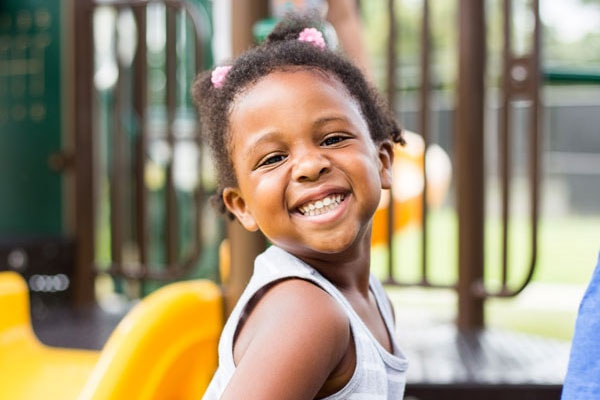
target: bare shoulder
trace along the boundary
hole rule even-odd
[[[256,318],[261,320],[267,326],[271,324],[279,324],[283,321],[308,322],[321,322],[328,321],[330,328],[321,327],[327,331],[348,330],[348,319],[342,307],[326,292],[314,283],[300,279],[287,279],[274,285],[265,293],[253,312]]]
[[[351,342],[349,321],[343,309],[331,296],[315,284],[299,279],[288,279],[271,286],[263,295],[252,310],[236,341],[234,355],[237,367],[223,398],[267,398],[290,399],[313,398],[346,354]]]
[[[311,342],[334,340],[343,344],[345,338],[350,336],[349,321],[341,306],[327,293],[315,284],[301,279],[288,279],[279,282],[270,287],[262,296],[251,312],[245,325],[236,342],[236,358],[242,358],[245,351],[250,342],[260,337],[277,337],[288,330],[293,330],[293,336],[297,338],[304,336],[311,338]]]

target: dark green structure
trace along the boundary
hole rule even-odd
[[[63,56],[62,26],[64,22],[60,0],[3,0],[0,4],[0,162],[3,180],[0,198],[0,237],[15,236],[57,236],[63,234],[63,194],[61,174],[50,167],[52,155],[60,152],[63,142],[63,94],[62,86]]]

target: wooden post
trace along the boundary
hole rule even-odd
[[[254,45],[254,39],[252,33],[252,26],[258,21],[269,16],[269,4],[268,0],[230,0],[232,4],[232,14],[231,18],[232,24],[232,50],[235,57]]]
[[[457,185],[459,225],[459,249],[458,314],[457,325],[460,330],[467,331],[484,327],[483,300],[476,290],[483,280],[484,246],[484,137],[484,87],[485,53],[484,1],[476,0],[460,0],[459,7],[459,70],[456,141],[457,157]]]

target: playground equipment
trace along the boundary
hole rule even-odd
[[[80,400],[155,399],[197,399],[201,397],[217,365],[217,345],[223,322],[221,292],[214,283],[204,280],[178,282],[165,286],[140,301],[120,323],[100,352],[51,347],[39,343],[31,327],[27,287],[25,281],[15,272],[1,272],[0,278],[0,374],[3,378],[0,388],[0,397],[13,399]]]

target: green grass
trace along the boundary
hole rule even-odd
[[[539,225],[538,257],[533,282],[539,286],[550,287],[549,291],[540,291],[550,299],[541,298],[523,302],[523,294],[513,298],[488,300],[485,307],[486,325],[567,340],[572,337],[579,297],[578,292],[582,294],[594,268],[600,249],[600,217],[586,217],[569,216],[565,217],[544,218]],[[452,284],[457,280],[457,218],[454,212],[448,209],[434,212],[429,219],[429,278],[433,283]],[[456,311],[456,297],[454,293],[443,290],[424,290],[387,288],[397,307],[421,308],[426,312],[443,315],[453,318]],[[394,239],[395,252],[394,275],[396,279],[406,282],[417,282],[420,277],[421,232],[419,227],[413,226],[396,235]],[[527,272],[531,258],[530,223],[524,218],[513,218],[510,223],[509,246],[509,287],[519,286]],[[486,285],[492,289],[498,287],[501,277],[501,221],[496,218],[486,219],[484,273]],[[372,251],[372,270],[381,279],[385,279],[388,253],[386,247],[380,246]],[[556,284],[577,289],[569,291],[568,308],[553,306],[560,294],[564,299],[565,294],[551,292],[560,289]],[[544,306],[546,300],[549,306]]]
[[[600,217],[570,217],[545,218],[539,222],[537,259],[534,280],[538,282],[583,284],[587,282],[595,265],[600,249]],[[457,216],[450,210],[446,209],[432,213],[429,222],[428,249],[430,281],[443,284],[451,284],[457,280]],[[394,236],[395,257],[394,268],[395,278],[412,283],[420,278],[421,229],[417,226],[412,226]],[[508,262],[509,272],[508,282],[514,286],[521,283],[527,272],[531,261],[530,223],[524,218],[514,218],[510,221]],[[485,247],[484,274],[486,282],[491,285],[498,284],[501,277],[501,221],[496,218],[490,218],[486,221],[485,234]],[[388,252],[384,246],[377,246],[372,253],[372,269],[378,277],[385,278]]]
[[[502,299],[493,298],[486,301],[484,312],[486,326],[490,328],[517,331],[567,341],[572,338],[576,314],[576,306],[568,310],[550,307],[542,309],[527,302],[523,302],[518,298]],[[403,288],[387,286],[386,290],[395,308],[398,324],[401,330],[405,326],[411,326],[411,321],[405,319],[417,315],[419,319],[423,319],[438,323],[442,321],[453,323],[456,317],[457,294],[453,291],[448,289]]]
[[[515,300],[507,299],[491,299],[486,304],[485,309],[486,323],[491,327],[506,329],[548,337],[569,341],[573,335],[574,327],[576,316],[576,308],[571,310],[556,310],[551,308],[543,309],[523,307],[515,304]]]

